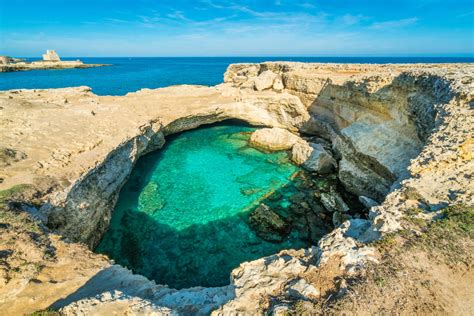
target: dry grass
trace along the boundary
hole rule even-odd
[[[474,207],[458,205],[449,207],[443,210],[440,219],[429,224],[423,221],[411,220],[419,215],[419,211],[408,212],[406,223],[407,229],[400,233],[388,235],[373,244],[380,253],[382,263],[369,265],[363,274],[355,278],[346,280],[349,285],[345,296],[330,295],[336,293],[337,289],[327,292],[320,301],[313,303],[300,301],[294,303],[292,313],[300,315],[327,314],[362,315],[385,314],[441,314],[470,315],[474,314],[474,291],[472,287],[474,283],[473,260],[474,238]],[[314,282],[319,282],[317,277]]]

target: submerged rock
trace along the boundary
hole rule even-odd
[[[275,151],[286,150],[290,149],[297,143],[300,138],[294,134],[285,129],[274,127],[276,128],[266,128],[260,129],[254,132],[250,137],[249,144],[253,147],[270,151]]]
[[[329,231],[330,225],[327,224],[325,220],[313,213],[307,213],[305,216],[309,232],[309,239],[313,244],[317,244],[317,243],[321,238],[323,236]]]
[[[254,230],[259,237],[267,241],[274,242],[282,242],[285,237],[289,234],[291,228],[289,224],[283,220],[280,216],[267,206],[265,204],[261,204],[250,214],[249,219],[249,223],[250,227]]]
[[[317,172],[321,174],[325,174],[329,173],[335,169],[336,162],[332,156],[325,150],[321,144],[304,142],[298,142],[293,146],[291,156],[292,161],[299,165],[301,165],[306,169],[313,172]]]

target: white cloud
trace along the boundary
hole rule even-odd
[[[312,9],[316,8],[316,5],[312,3],[308,2],[302,2],[304,3],[300,3],[299,6],[300,6],[307,9]]]
[[[359,24],[362,21],[367,19],[368,18],[363,15],[358,15],[346,14],[342,16],[338,18],[337,17],[337,22],[342,24],[345,26],[351,26]]]
[[[378,30],[399,28],[407,26],[412,25],[418,22],[418,18],[417,17],[413,17],[411,18],[407,18],[398,20],[394,20],[378,22],[374,22],[370,27],[370,28]]]
[[[464,13],[457,16],[459,18],[469,16],[474,15],[474,11],[472,11],[470,12]]]

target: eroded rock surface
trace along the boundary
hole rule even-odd
[[[265,150],[271,151],[275,151],[288,150],[292,148],[300,139],[300,138],[292,133],[285,129],[274,127],[276,128],[264,128],[253,132],[249,140],[249,144],[254,147]]]
[[[336,166],[336,162],[331,155],[325,150],[321,144],[313,143],[309,143],[305,141],[300,141],[292,147],[291,157],[292,161],[299,165],[301,165],[305,168],[310,171],[315,172],[322,174],[327,174],[334,170]]]
[[[308,295],[308,299],[316,299],[322,281],[313,275],[332,275],[331,282],[339,275],[349,275],[363,268],[368,261],[377,262],[375,250],[365,243],[401,229],[403,212],[414,207],[420,207],[433,212],[452,203],[472,204],[474,200],[474,141],[474,116],[472,109],[474,94],[474,65],[352,65],[286,63],[232,64],[224,76],[225,83],[216,87],[182,86],[151,90],[146,89],[120,97],[95,95],[86,87],[43,90],[0,91],[0,148],[6,148],[0,175],[0,191],[22,184],[30,184],[42,192],[34,200],[26,198],[20,203],[8,203],[16,211],[41,220],[43,227],[33,236],[44,236],[49,240],[39,245],[25,226],[23,231],[2,222],[0,240],[6,259],[1,262],[3,281],[0,291],[0,307],[5,314],[29,313],[52,305],[67,314],[88,313],[144,311],[165,314],[171,311],[179,313],[253,313],[271,308],[264,303],[267,297],[287,299],[292,295]],[[243,264],[232,272],[230,285],[219,288],[196,288],[177,291],[150,281],[110,262],[71,241],[95,245],[107,227],[118,193],[139,156],[162,146],[166,135],[226,119],[239,119],[254,125],[283,128],[293,132],[319,136],[331,141],[340,179],[348,191],[382,203],[371,207],[368,219],[338,218],[340,226],[320,240],[317,246],[297,251],[291,250]],[[22,260],[31,260],[28,268],[17,274],[9,272]],[[32,248],[24,259],[21,246],[12,246],[11,239]],[[52,245],[56,250],[51,258],[43,256],[46,245]],[[345,207],[336,201],[337,213],[343,215]],[[256,89],[258,76],[264,83]],[[65,236],[66,240],[56,237],[51,232]],[[329,266],[336,267],[332,273],[327,270]]]

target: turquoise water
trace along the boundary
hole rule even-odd
[[[179,58],[98,58],[77,57],[64,59],[80,59],[87,63],[102,63],[111,64],[113,66],[83,69],[45,70],[40,70],[4,73],[0,73],[0,90],[15,89],[37,89],[66,87],[86,85],[92,88],[94,93],[101,95],[123,95],[144,88],[156,88],[179,84],[189,84],[214,85],[222,82],[224,72],[230,63],[252,63],[268,61],[330,62],[335,63],[414,63],[425,62],[429,63],[450,62],[474,62],[474,58],[470,57],[459,58],[447,57],[302,57],[213,57]]]
[[[97,250],[108,255],[119,263],[162,284],[175,288],[182,288],[194,286],[218,286],[229,284],[229,273],[242,262],[259,258],[286,248],[299,248],[308,244],[292,233],[281,243],[270,243],[259,238],[249,227],[247,220],[248,213],[272,192],[291,185],[291,176],[299,169],[288,161],[287,154],[283,152],[266,154],[247,146],[248,137],[253,128],[233,125],[219,125],[182,133],[168,141],[164,148],[141,158],[135,167],[129,180],[122,190],[109,229]]]

